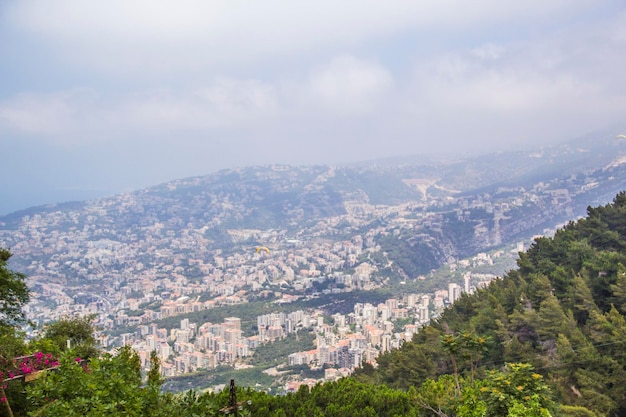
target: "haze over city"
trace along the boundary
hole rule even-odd
[[[514,1],[506,2],[414,1],[394,4],[364,1],[265,2],[217,1],[134,1],[82,2],[77,0],[27,1],[0,3],[0,173],[4,180],[0,192],[0,215],[38,204],[93,198],[128,191],[177,178],[207,174],[220,169],[257,164],[285,163],[292,164],[343,163],[398,155],[519,149],[557,143],[591,132],[625,133],[626,81],[623,76],[626,60],[626,9],[622,1]]]

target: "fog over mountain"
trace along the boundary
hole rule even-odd
[[[45,1],[0,2],[0,112],[0,176],[11,179],[0,186],[0,214],[36,205],[95,198],[155,185],[173,179],[204,175],[223,169],[268,164],[308,165],[349,163],[380,158],[453,151],[468,154],[525,149],[563,142],[587,133],[609,128],[611,134],[625,133],[626,84],[623,78],[626,16],[623,2],[616,0],[551,1],[465,2],[410,1],[392,5],[364,1],[286,3],[272,0],[261,3],[185,0],[180,2],[112,1],[95,5],[76,0]]]
[[[250,246],[272,244],[277,249],[285,249],[295,240],[309,243],[370,238],[368,245],[380,246],[406,260],[392,259],[400,276],[414,277],[450,262],[552,230],[559,224],[584,215],[587,207],[606,203],[626,187],[626,143],[612,135],[591,135],[559,146],[539,148],[531,152],[505,152],[473,157],[410,157],[386,159],[341,166],[316,165],[306,166],[273,165],[223,170],[209,175],[176,180],[152,187],[100,199],[35,207],[0,217],[0,246],[13,248],[17,261],[35,281],[54,279],[66,283],[97,282],[105,288],[114,280],[133,270],[139,262],[150,268],[170,258],[166,264],[177,263],[176,259],[211,259],[222,251],[246,253]],[[195,268],[190,265],[181,272],[195,274]],[[147,269],[134,277],[155,273]],[[399,240],[406,247],[396,248]]]

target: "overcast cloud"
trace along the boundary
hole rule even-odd
[[[349,162],[380,157],[448,151],[477,152],[512,149],[563,141],[600,129],[626,130],[626,7],[619,0],[483,1],[468,2],[455,0],[384,2],[361,0],[288,2],[284,1],[136,0],[13,0],[0,2],[0,174],[5,179],[0,189],[0,214],[39,204],[107,195],[230,167],[274,163],[304,164]]]

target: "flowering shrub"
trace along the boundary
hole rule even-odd
[[[11,361],[0,359],[0,380],[4,380],[11,379],[39,371],[52,368],[59,366],[59,361],[49,353],[37,352],[31,355],[18,357]]]
[[[73,352],[66,352],[60,356],[60,367],[54,372],[49,372],[26,387],[29,411],[41,417],[60,416],[120,416],[132,417],[155,416],[158,408],[156,404],[159,400],[158,388],[154,397],[148,398],[147,390],[142,389],[142,376],[139,356],[128,345],[119,349],[117,355],[105,354],[85,360],[74,356]],[[170,417],[181,413],[158,414]]]
[[[59,361],[49,353],[37,352],[31,355],[18,357],[12,360],[7,360],[0,357],[0,381],[3,390],[8,388],[7,382],[14,379],[24,378],[27,375],[35,373],[39,371],[54,368],[59,366]],[[6,402],[7,400],[3,394],[0,398],[0,402]]]

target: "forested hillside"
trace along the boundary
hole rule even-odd
[[[626,273],[626,193],[621,192],[609,205],[588,209],[587,217],[560,229],[553,238],[538,238],[526,253],[519,255],[518,268],[475,294],[463,296],[436,321],[416,335],[412,341],[378,359],[379,368],[365,367],[358,372],[356,379],[403,389],[422,385],[427,379],[446,374],[462,376],[483,376],[487,370],[500,368],[507,363],[520,362],[531,364],[545,379],[552,389],[556,401],[563,404],[583,406],[602,415],[626,415]]]

